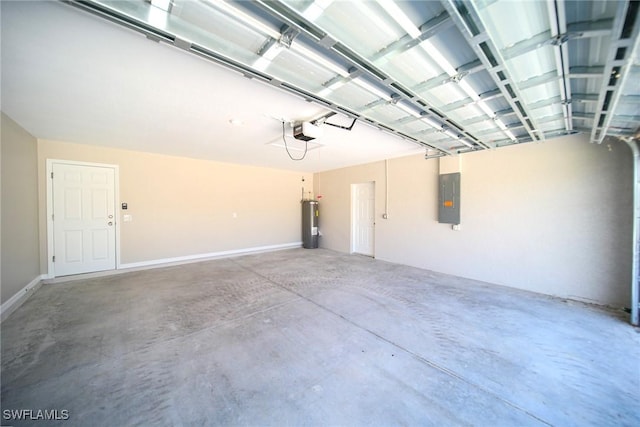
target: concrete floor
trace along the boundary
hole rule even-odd
[[[358,425],[597,426],[640,425],[640,333],[627,324],[623,313],[370,259],[322,250],[299,249],[45,285],[2,324],[2,409],[54,409],[70,411],[66,426],[193,425],[293,425]],[[27,424],[3,419],[4,426]],[[34,420],[37,426],[56,424]]]

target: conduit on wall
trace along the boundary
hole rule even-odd
[[[388,169],[388,159],[385,159],[385,208],[383,216],[384,219],[388,219],[389,209],[389,190]]]
[[[631,310],[630,323],[635,326],[639,326],[639,299],[640,293],[639,272],[640,252],[639,254],[640,244],[639,236],[640,214],[640,187],[638,170],[640,161],[640,151],[637,138],[624,138],[624,140],[629,146],[632,151],[633,157],[633,212],[632,243],[633,247],[632,254],[631,295]]]

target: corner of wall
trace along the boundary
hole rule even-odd
[[[38,216],[39,212],[38,193],[37,140],[16,122],[3,112],[1,118],[0,173],[1,198],[0,205],[1,224],[0,239],[0,258],[2,277],[1,299],[3,304],[10,300],[41,274],[38,238],[39,231]]]

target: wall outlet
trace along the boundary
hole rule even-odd
[[[461,229],[461,225],[459,224],[453,224],[452,227],[453,230],[456,231],[460,231]]]

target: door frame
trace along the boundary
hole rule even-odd
[[[54,237],[53,210],[53,181],[52,176],[54,164],[60,164],[110,168],[114,170],[114,194],[115,212],[114,216],[115,236],[115,270],[120,269],[120,229],[119,224],[120,220],[119,209],[120,204],[119,185],[119,165],[99,163],[75,161],[56,159],[46,159],[46,213],[47,235],[47,278],[51,279],[56,277],[55,272],[55,263],[53,262],[54,248]]]
[[[368,185],[372,187],[372,191],[374,203],[373,210],[373,230],[371,238],[372,240],[372,255],[364,254],[361,255],[375,257],[376,249],[376,241],[375,237],[376,231],[376,192],[376,181],[368,181],[364,182],[351,184],[351,193],[350,197],[351,201],[351,210],[350,215],[351,219],[350,242],[350,253],[352,254],[356,253],[361,254],[355,251],[356,239],[355,235],[356,233],[357,213],[355,208],[356,206],[356,194],[355,187],[363,185]]]

